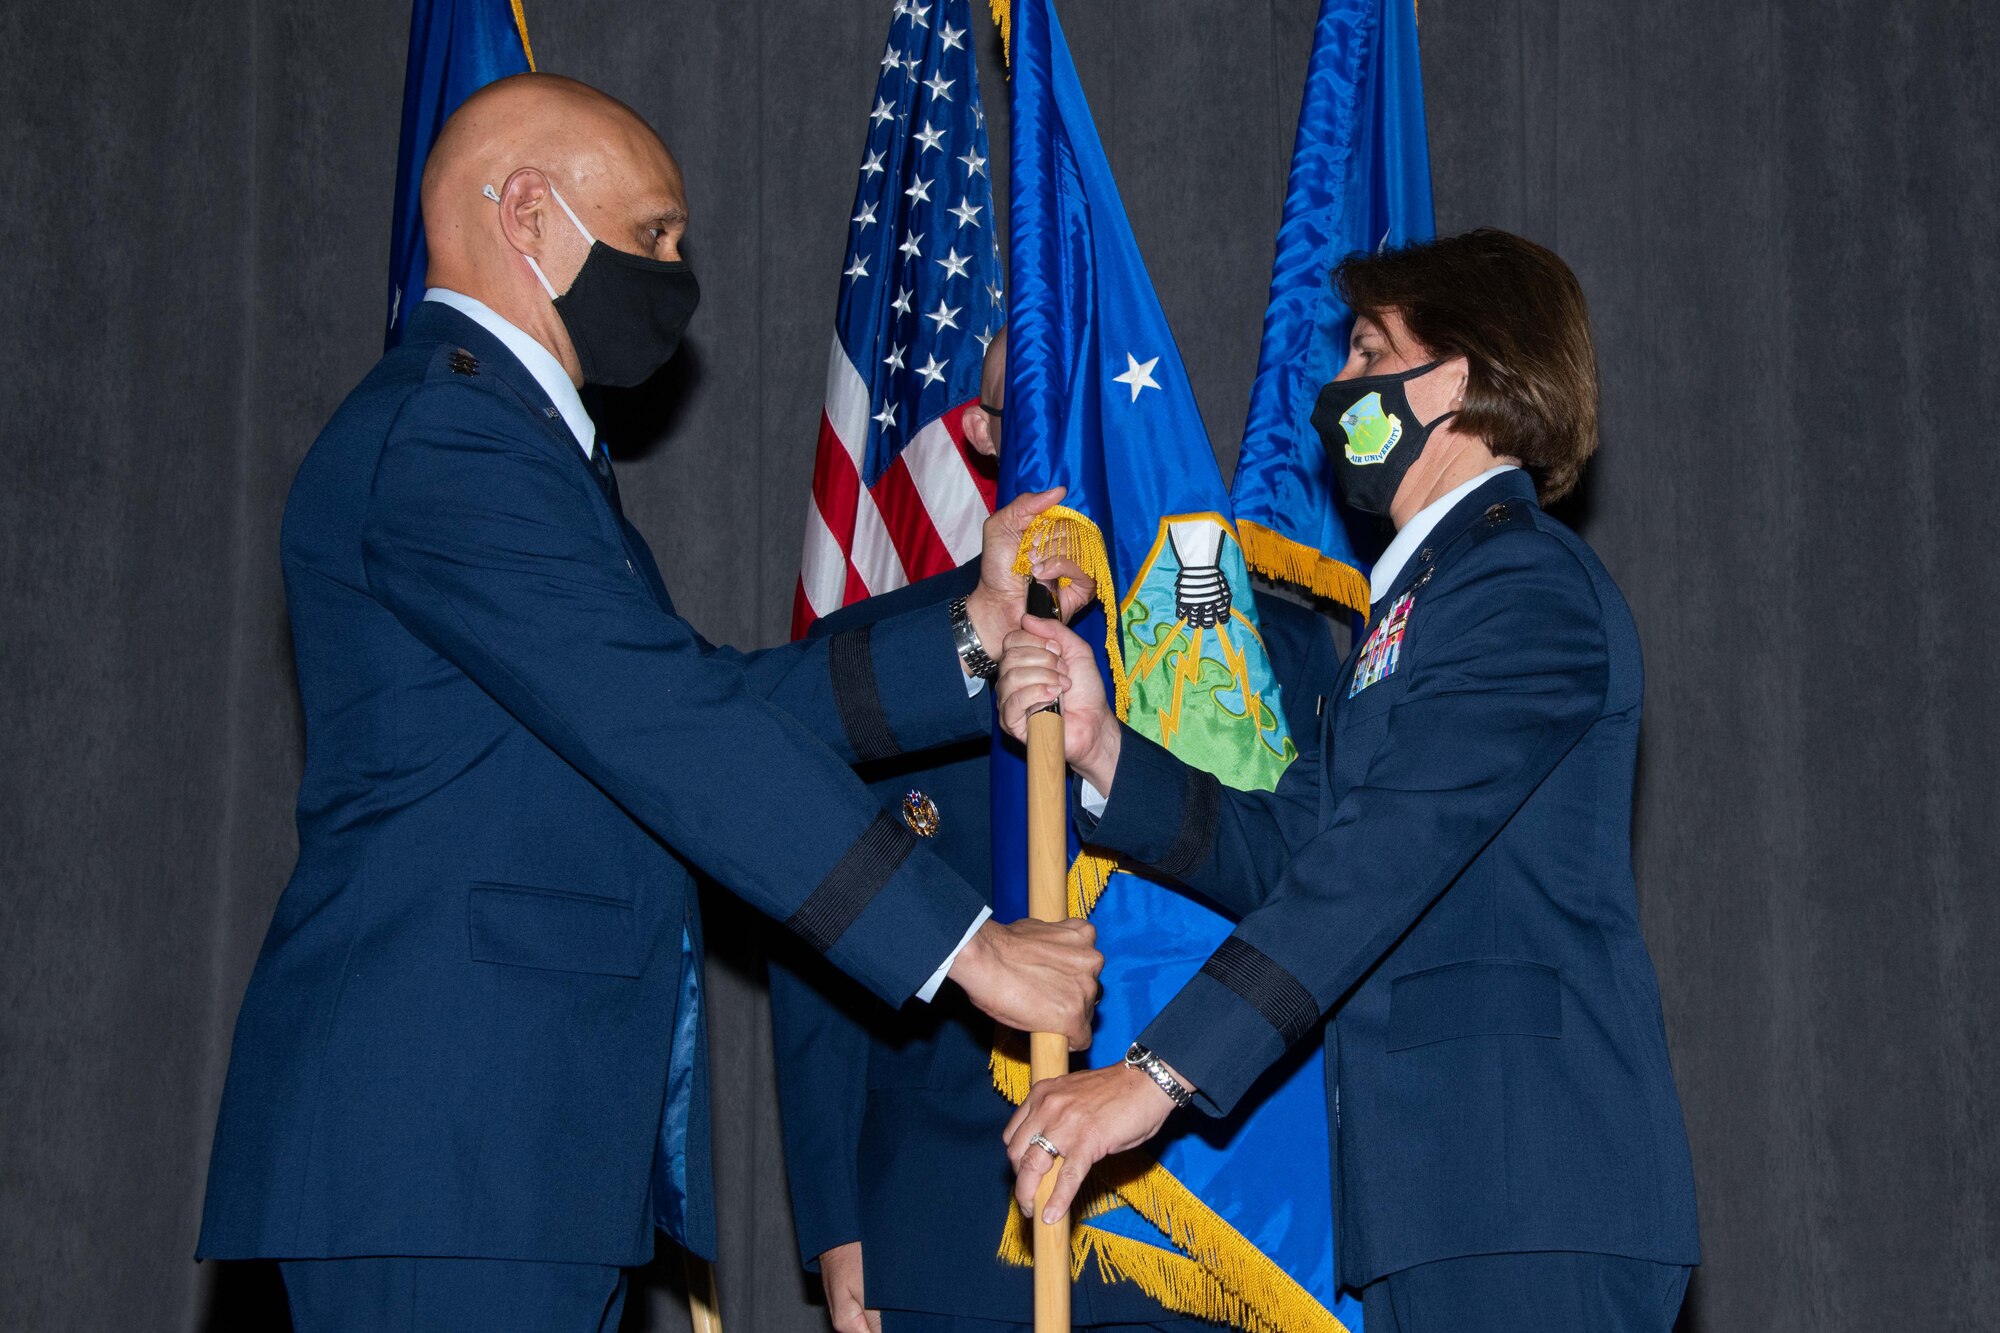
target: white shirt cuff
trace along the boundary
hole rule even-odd
[[[926,1003],[933,1001],[957,958],[979,930],[993,915],[991,907],[983,908],[957,945],[939,966],[922,988],[917,991],[915,998]]]
[[[1080,782],[1080,800],[1083,807],[1093,817],[1101,818],[1107,806],[1108,798],[1097,790],[1087,779]]]
[[[968,675],[965,678],[966,682],[967,698],[973,697],[983,690],[987,682],[984,677]]]

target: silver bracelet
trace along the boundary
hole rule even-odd
[[[1171,1074],[1160,1059],[1147,1047],[1136,1042],[1129,1047],[1124,1058],[1124,1063],[1143,1072],[1180,1108],[1185,1108],[1191,1103],[1192,1093]]]

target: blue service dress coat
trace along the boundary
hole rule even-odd
[[[711,646],[677,615],[655,562],[541,388],[499,341],[454,309],[423,303],[405,335],[346,400],[301,463],[286,509],[281,547],[306,732],[296,868],[279,901],[240,1012],[214,1143],[199,1252],[204,1257],[464,1256],[635,1265],[650,1256],[655,1219],[702,1254],[714,1249],[694,871],[699,869],[792,928],[886,1003],[907,1000],[956,946],[986,899],[886,813],[851,772],[852,762],[986,733],[991,705],[967,696],[943,606],[759,654]]]
[[[1414,1264],[1472,1254],[1556,1250],[1597,1252],[1684,1266],[1699,1261],[1692,1173],[1655,978],[1638,922],[1629,829],[1642,691],[1639,637],[1623,598],[1589,547],[1538,507],[1526,473],[1506,471],[1456,504],[1372,611],[1372,631],[1335,682],[1315,764],[1296,763],[1273,794],[1234,793],[1129,731],[1102,819],[1080,818],[1084,838],[1165,870],[1241,918],[1236,930],[1140,1038],[1199,1085],[1202,1109],[1224,1113],[1290,1044],[1324,1037],[1333,1119],[1340,1280],[1353,1288]]]
[[[1031,1311],[1031,1271],[1000,1263],[995,1255],[1011,1204],[1011,1172],[999,1134],[1014,1108],[994,1089],[988,1067],[994,1024],[955,994],[931,1006],[888,1007],[782,939],[773,948],[770,987],[784,1147],[798,1243],[805,1266],[816,1269],[818,1255],[839,1244],[861,1240],[869,1306],[993,1320]],[[989,749],[983,738],[971,744],[882,762],[860,770],[887,809],[897,809],[912,789],[931,797],[941,815],[933,846],[966,880],[991,892]],[[1308,747],[1317,725],[1317,699],[1339,667],[1328,623],[1314,612],[1274,596],[1259,600],[1261,626],[1292,732]],[[840,633],[959,595],[973,585],[969,566],[854,605],[817,622],[814,633]],[[1132,1283],[1103,1283],[1092,1265],[1074,1290],[1073,1313],[1078,1325],[1146,1323],[1175,1318]]]

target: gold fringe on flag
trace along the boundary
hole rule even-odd
[[[1220,1218],[1158,1164],[1149,1165],[1137,1178],[1107,1188],[1093,1177],[1071,1208],[1079,1223],[1073,1234],[1070,1277],[1077,1279],[1094,1256],[1103,1281],[1131,1281],[1154,1300],[1176,1313],[1229,1325],[1249,1333],[1350,1333],[1346,1326],[1237,1231]],[[1122,1204],[1128,1204],[1167,1234],[1179,1252],[1087,1225],[1090,1220]],[[1015,1267],[1034,1266],[1027,1220],[1011,1207],[996,1257]]]
[[[1001,37],[1004,64],[1011,64],[1011,7],[1010,0],[990,0],[990,10]]]
[[[1319,597],[1338,603],[1366,617],[1370,608],[1369,581],[1358,569],[1330,558],[1322,552],[1254,522],[1240,520],[1236,524],[1247,567],[1270,578],[1304,588]]]
[[[1035,557],[1056,557],[1069,559],[1095,582],[1096,597],[1106,613],[1105,646],[1114,684],[1114,700],[1117,716],[1123,721],[1130,709],[1130,687],[1122,657],[1119,612],[1105,543],[1097,524],[1079,512],[1059,504],[1034,517],[1023,537],[1015,564],[1016,574],[1028,575]]]
[[[523,0],[512,0],[512,10],[518,33],[531,73],[537,69],[529,38],[523,5]]]

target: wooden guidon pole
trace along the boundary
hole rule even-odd
[[[722,1333],[713,1268],[709,1263],[693,1254],[683,1251],[688,1285],[688,1296],[690,1323],[693,1333]]]
[[[1052,706],[1029,717],[1027,741],[1027,820],[1028,904],[1031,918],[1056,922],[1068,918],[1066,776],[1060,707]],[[1070,1218],[1049,1225],[1041,1221],[1041,1211],[1056,1180],[1060,1158],[1044,1177],[1036,1198],[1033,1232],[1035,1333],[1067,1333],[1071,1328]],[[1063,1033],[1030,1033],[1031,1084],[1063,1075],[1069,1071],[1069,1050]],[[1029,613],[1052,619],[1060,615],[1053,595],[1039,582],[1029,584]]]

